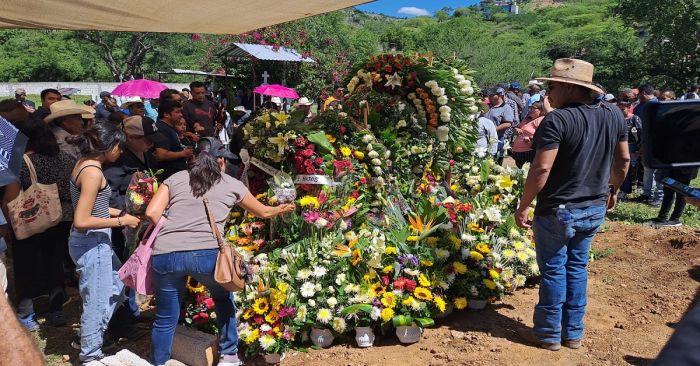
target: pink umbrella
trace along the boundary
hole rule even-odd
[[[144,79],[138,79],[136,80],[131,80],[118,85],[112,92],[113,95],[122,96],[127,96],[140,97],[150,99],[159,98],[160,92],[168,88],[166,85],[155,81]]]
[[[254,89],[255,93],[264,95],[281,97],[282,98],[298,99],[300,97],[295,90],[278,84],[268,84],[266,85],[262,85]]]

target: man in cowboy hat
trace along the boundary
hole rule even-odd
[[[130,116],[145,116],[145,105],[143,100],[139,97],[129,97],[126,102],[125,102],[119,107],[126,113]]]
[[[57,141],[60,150],[78,160],[81,156],[79,148],[75,145],[69,144],[65,139],[81,134],[85,127],[83,119],[83,115],[94,115],[95,111],[92,107],[75,103],[73,100],[69,99],[55,102],[50,105],[50,114],[44,118],[45,123],[50,123],[50,127]]]
[[[296,106],[296,110],[304,111],[305,114],[304,123],[309,124],[315,116],[311,111],[311,107],[313,103],[306,97],[301,97],[297,102]]]
[[[541,274],[539,301],[535,308],[533,332],[519,332],[524,339],[543,348],[554,351],[559,350],[562,343],[569,348],[580,348],[583,335],[583,320],[587,299],[587,266],[591,242],[600,225],[604,222],[606,211],[615,207],[618,191],[625,178],[630,160],[627,141],[627,128],[621,111],[613,105],[595,99],[606,92],[592,82],[594,65],[581,60],[565,58],[556,60],[551,70],[551,77],[538,79],[548,81],[548,94],[543,103],[548,113],[538,128],[532,144],[537,153],[530,168],[518,209],[515,214],[516,224],[524,229],[530,227],[528,220],[530,205],[537,196],[533,226],[537,260]]]

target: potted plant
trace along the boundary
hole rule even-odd
[[[374,308],[371,304],[354,304],[346,307],[342,310],[341,314],[350,319],[355,325],[355,339],[358,347],[365,348],[373,346],[375,339],[376,338],[372,328],[374,321],[371,317],[372,312]]]

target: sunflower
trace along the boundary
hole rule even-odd
[[[370,290],[373,296],[379,298],[377,297],[381,297],[385,292],[385,287],[383,286],[379,283],[374,283],[370,288]]]
[[[395,307],[397,302],[396,297],[396,295],[392,292],[385,292],[382,297],[381,302],[386,308],[393,308]]]
[[[186,286],[187,290],[194,294],[203,293],[206,289],[206,287],[191,277],[187,276]]]
[[[433,301],[437,308],[441,313],[445,312],[446,306],[445,300],[441,297],[437,296],[435,296],[433,300]]]
[[[383,268],[382,272],[386,274],[392,273],[394,270],[394,269],[393,265],[388,265]]]
[[[269,314],[265,316],[265,321],[271,324],[273,324],[277,322],[280,318],[278,312],[273,310]]]
[[[414,291],[414,293],[415,297],[421,300],[427,301],[431,301],[433,298],[432,293],[427,288],[421,287],[417,287]]]
[[[253,309],[251,308],[247,308],[242,314],[242,316],[244,320],[248,320],[253,317],[254,313]]]
[[[466,273],[467,269],[467,266],[462,263],[458,262],[454,262],[453,261],[452,266],[455,272],[459,274],[463,274]]]
[[[352,257],[351,262],[353,266],[357,266],[360,262],[362,260],[362,256],[361,252],[357,249],[354,249],[352,253]]]
[[[270,308],[268,300],[265,298],[258,298],[253,305],[253,309],[255,313],[261,315],[267,312]]]
[[[468,303],[466,298],[463,297],[459,297],[454,300],[454,306],[459,310],[465,309],[467,307]]]

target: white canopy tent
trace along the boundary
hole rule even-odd
[[[161,0],[114,0],[106,2],[99,2],[92,0],[0,0],[0,28],[23,28],[149,32],[197,33],[216,34],[238,34],[263,27],[333,11],[369,2],[371,0],[205,0],[201,1]]]

